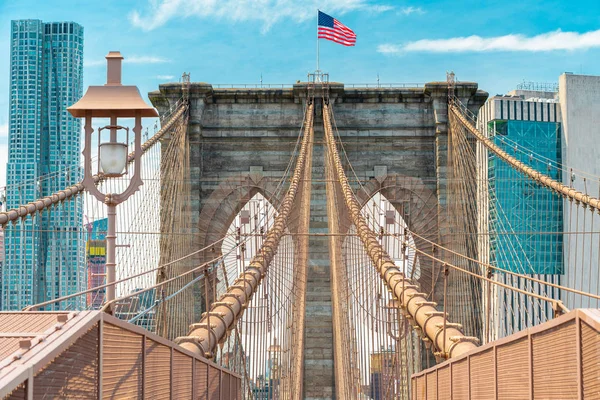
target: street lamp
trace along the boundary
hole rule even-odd
[[[123,58],[120,53],[111,51],[106,57],[107,61],[107,83],[103,86],[90,86],[84,96],[76,103],[67,109],[71,115],[77,118],[85,118],[83,155],[84,159],[84,178],[82,183],[86,190],[107,205],[108,229],[106,240],[107,251],[106,258],[106,284],[115,283],[116,271],[115,249],[116,245],[116,206],[123,202],[139,189],[143,182],[141,178],[141,156],[142,152],[141,141],[141,117],[158,117],[157,111],[143,100],[136,86],[125,86],[121,84],[121,65]],[[110,124],[98,130],[98,172],[106,177],[121,177],[127,173],[128,158],[129,128],[118,125],[118,118],[134,118],[135,122],[133,130],[134,138],[134,151],[133,155],[134,169],[133,175],[126,189],[121,193],[101,193],[97,187],[92,175],[91,158],[92,134],[94,130],[92,126],[92,118],[110,118]],[[114,300],[115,296],[115,285],[107,286],[106,302]],[[108,141],[102,142],[102,133],[105,129],[110,132]],[[119,139],[119,132],[123,130],[126,134],[125,141]]]

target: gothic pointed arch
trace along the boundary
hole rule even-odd
[[[356,195],[363,208],[378,194],[382,196],[404,221],[410,233],[416,249],[433,254],[439,254],[439,249],[435,248],[431,242],[439,242],[440,226],[444,223],[439,218],[443,218],[440,213],[435,180],[428,181],[421,178],[411,177],[398,174],[390,174],[384,180],[370,179],[360,188],[356,190]],[[437,284],[442,266],[426,257],[420,257],[419,265],[420,269],[417,279],[423,292],[435,294],[434,289]]]
[[[230,178],[221,183],[203,203],[198,223],[198,248],[203,248],[224,238],[235,217],[254,196],[260,194],[274,206],[278,205],[285,192],[280,189],[276,182],[264,177],[257,182],[249,176],[244,177]],[[221,255],[221,246],[217,245],[204,257],[210,259]]]

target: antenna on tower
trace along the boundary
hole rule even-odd
[[[182,89],[183,99],[187,101],[189,94],[189,89],[191,84],[190,79],[190,73],[185,73],[185,71],[182,75]]]
[[[447,77],[448,91],[448,98],[450,102],[454,97],[455,95],[455,82],[456,84],[455,77],[455,73],[452,71],[446,73]]]

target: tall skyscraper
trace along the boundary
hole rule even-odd
[[[53,193],[81,180],[80,157],[81,123],[67,112],[67,108],[81,97],[83,92],[83,26],[72,22],[58,22],[46,23],[39,20],[16,20],[11,25],[9,136],[9,158],[7,168],[7,208],[9,209]],[[7,228],[5,232],[6,260],[2,275],[2,308],[12,310],[86,289],[84,252],[85,248],[82,217],[82,199],[78,198]],[[71,306],[63,303],[62,308]]]

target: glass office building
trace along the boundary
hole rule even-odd
[[[488,202],[489,261],[500,268],[514,272],[529,274],[563,274],[563,220],[562,199],[524,176],[490,152],[486,160]],[[480,117],[488,135],[496,145],[526,165],[559,181],[563,175],[556,166],[562,163],[560,108],[557,100],[537,97],[528,99],[514,95],[491,97],[481,110]]]
[[[558,283],[564,271],[563,246],[563,201],[560,197],[518,172],[503,160],[479,144],[477,150],[479,186],[478,191],[480,208],[478,217],[480,234],[478,239],[480,259],[507,271],[528,275],[547,282]],[[562,171],[556,166],[562,163],[562,130],[560,106],[555,92],[517,91],[509,95],[491,97],[479,112],[479,127],[500,148],[524,164],[558,181],[562,181]],[[490,300],[492,309],[506,311],[493,317],[491,339],[502,337],[551,318],[553,311],[549,305],[536,302],[495,285]],[[533,285],[508,273],[496,272],[494,279],[499,282],[544,296],[558,296],[554,288],[544,285]]]
[[[563,203],[561,198],[542,186],[525,177],[495,155],[489,154],[488,175],[490,196],[494,201],[490,203],[490,231],[494,233],[491,237],[490,260],[494,265],[513,272],[529,274],[563,274]],[[560,123],[552,122],[513,120],[498,120],[488,123],[488,129],[495,130],[494,143],[526,165],[558,181],[562,180],[562,171],[555,166],[561,163],[561,150]],[[534,157],[524,151],[526,149],[536,153]],[[519,151],[512,151],[515,145],[519,147]]]
[[[6,207],[10,209],[53,193],[81,180],[80,158],[81,124],[67,112],[67,107],[79,100],[83,92],[83,26],[72,22],[56,22],[48,23],[38,20],[18,20],[11,23],[10,56],[9,156],[7,168]],[[5,234],[6,258],[2,279],[3,308],[9,310],[21,309],[27,305],[86,289],[85,260],[85,246],[82,222],[82,199],[78,198],[7,227]]]

